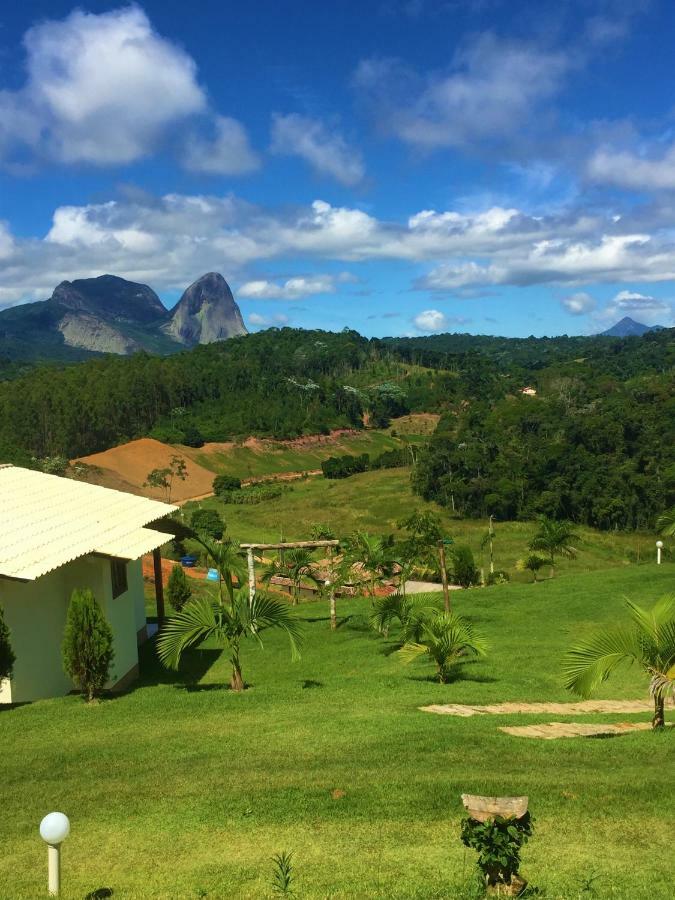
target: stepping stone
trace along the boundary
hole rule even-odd
[[[580,701],[567,703],[557,702],[536,702],[532,703],[510,702],[488,705],[436,704],[420,707],[422,711],[443,715],[465,717],[488,714],[496,715],[511,714],[546,714],[569,715],[597,713],[639,713],[653,711],[652,702],[640,700],[598,700],[596,701]]]
[[[534,726],[501,726],[499,730],[511,735],[549,740],[562,738],[602,736],[607,735],[618,735],[636,731],[646,731],[651,729],[651,722],[627,722],[611,724],[573,723],[565,723],[553,722]]]

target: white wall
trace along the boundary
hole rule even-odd
[[[127,567],[128,591],[113,600],[109,559],[91,556],[78,559],[34,581],[25,583],[0,578],[0,605],[4,607],[5,620],[10,629],[12,645],[16,658],[12,682],[0,685],[0,702],[19,702],[63,695],[74,689],[71,680],[63,673],[61,646],[70,596],[74,588],[91,588],[113,629],[115,657],[111,669],[111,678],[108,686],[112,686],[138,664],[136,633],[140,627],[140,604],[143,600],[143,584],[139,561],[130,562]]]

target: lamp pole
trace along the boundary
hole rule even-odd
[[[60,845],[70,833],[70,823],[66,815],[59,812],[52,812],[43,818],[39,827],[40,835],[48,846],[48,892],[50,896],[58,896],[60,892],[60,876],[61,872]]]
[[[661,565],[661,557],[662,553],[663,543],[660,539],[656,542],[657,554],[657,565]]]

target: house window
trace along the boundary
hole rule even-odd
[[[127,591],[128,586],[127,581],[127,566],[125,561],[117,559],[112,559],[111,564],[112,598],[116,598]]]

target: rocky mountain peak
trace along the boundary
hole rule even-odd
[[[171,313],[171,321],[164,327],[164,331],[175,339],[186,345],[204,344],[247,333],[239,308],[235,301],[229,286],[221,274],[214,272],[209,272],[202,276],[187,288]]]
[[[144,324],[166,318],[168,314],[166,309],[155,292],[147,285],[133,282],[117,276],[109,275],[102,275],[97,277],[61,282],[55,289],[49,301],[71,310],[85,312],[108,319],[118,319],[140,324]]]

